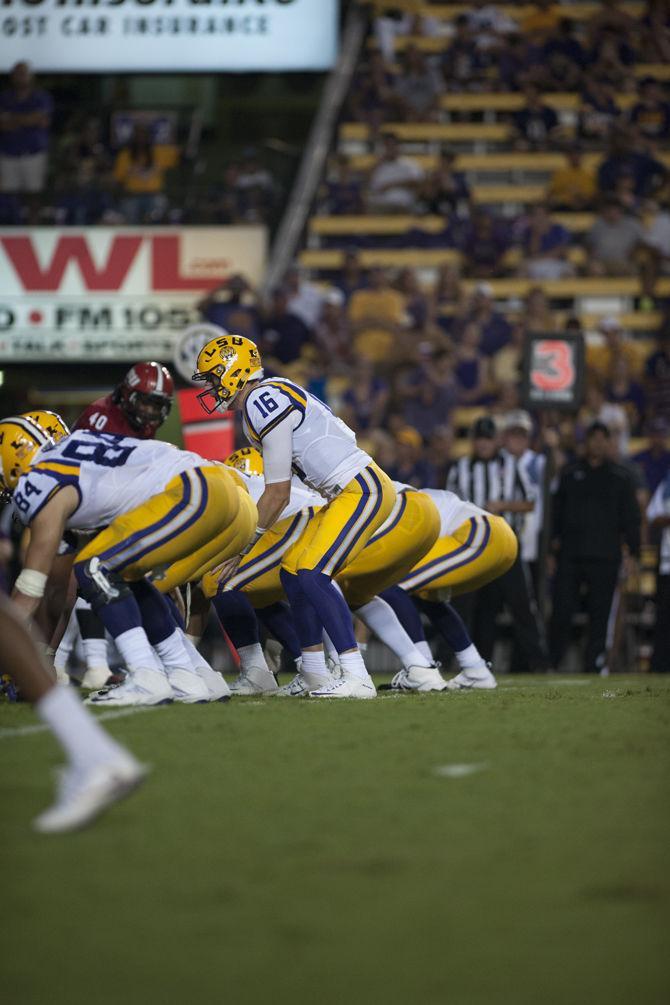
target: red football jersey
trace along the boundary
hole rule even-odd
[[[153,438],[155,432],[150,429],[139,430],[134,429],[119,405],[114,403],[110,394],[93,402],[87,407],[74,424],[73,429],[85,429],[144,439]]]

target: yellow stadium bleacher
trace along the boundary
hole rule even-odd
[[[418,2],[414,0],[373,0],[373,5],[378,14],[390,9],[400,9],[440,20],[451,20],[461,14],[470,12],[470,5],[463,3],[442,3],[434,4]],[[602,10],[602,3],[575,2],[565,5],[567,16],[574,20],[587,20]],[[510,18],[521,19],[536,11],[532,4],[501,4],[498,9]],[[620,10],[632,17],[639,18],[644,14],[646,4],[640,0],[629,0],[618,5]]]
[[[309,220],[309,231],[314,236],[376,235],[400,235],[415,229],[431,233],[438,233],[445,227],[445,218],[436,215],[415,216],[399,215],[367,215],[315,216]],[[594,220],[594,213],[552,213],[551,217],[553,221],[559,223],[575,234],[589,230]]]
[[[385,125],[384,131],[394,134],[401,142],[507,142],[511,134],[511,128],[507,123],[420,123],[396,123]],[[370,127],[364,122],[348,122],[340,126],[340,140],[344,142],[350,141],[367,142],[370,138]]]

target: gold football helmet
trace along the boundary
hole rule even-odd
[[[193,375],[192,380],[207,382],[210,386],[198,396],[203,409],[210,414],[215,411],[228,409],[237,395],[245,386],[249,380],[262,378],[263,374],[260,354],[255,343],[245,337],[226,334],[220,337],[213,339],[205,345],[198,355],[196,371]],[[207,398],[214,398],[213,403],[206,401]]]
[[[263,475],[264,469],[262,455],[256,448],[250,447],[244,447],[232,453],[225,459],[224,464],[250,475]]]
[[[23,417],[27,417],[37,424],[42,429],[50,435],[55,442],[69,435],[71,432],[64,420],[55,412],[48,410],[35,410],[23,414]]]
[[[13,492],[19,479],[30,467],[33,457],[41,447],[55,444],[53,437],[31,419],[25,416],[13,416],[0,421],[0,491],[5,498]]]

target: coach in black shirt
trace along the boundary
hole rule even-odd
[[[551,656],[554,667],[558,665],[570,640],[572,619],[582,586],[586,587],[589,625],[586,655],[586,671],[597,672],[606,667],[607,627],[622,560],[622,545],[626,546],[630,559],[637,560],[640,547],[641,516],[632,479],[626,469],[609,460],[610,431],[603,423],[595,422],[587,430],[585,458],[564,468],[553,503],[553,550],[557,558],[550,637]]]

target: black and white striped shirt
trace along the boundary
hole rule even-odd
[[[488,501],[525,501],[533,498],[533,490],[525,469],[514,456],[503,449],[491,460],[483,460],[468,456],[460,458],[450,469],[447,479],[447,489],[455,493],[465,500],[485,509]],[[526,514],[503,512],[501,514],[518,534],[523,527]]]

